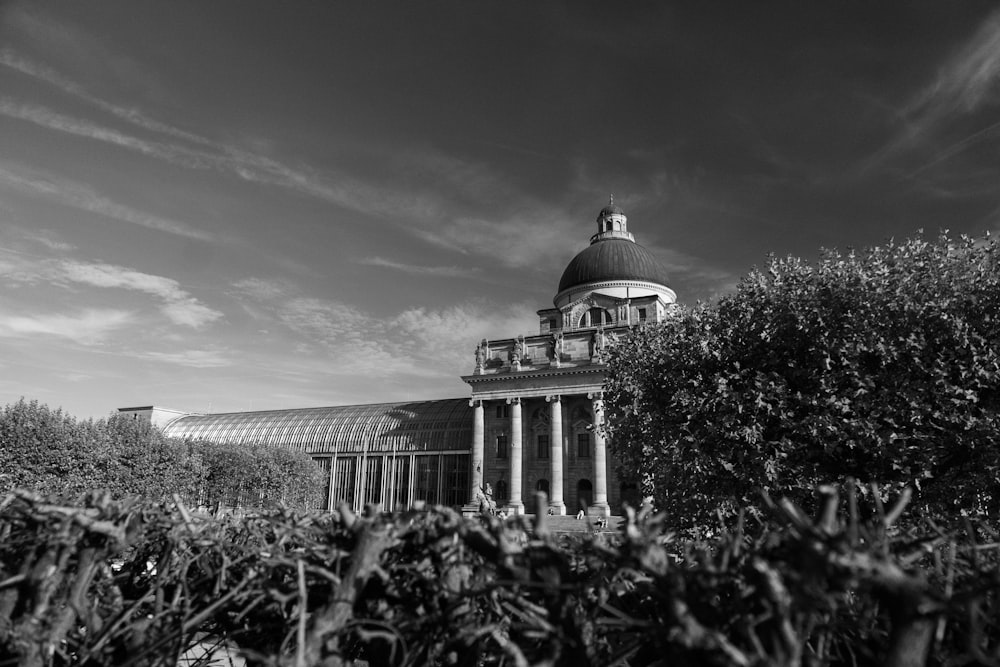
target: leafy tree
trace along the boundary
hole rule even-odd
[[[95,486],[114,490],[116,496],[141,495],[151,499],[165,499],[176,493],[188,501],[196,501],[204,474],[203,465],[200,454],[188,443],[178,439],[167,438],[160,429],[143,419],[135,419],[130,416],[116,414],[98,422],[102,436],[101,449],[98,455],[99,471],[93,481]]]
[[[150,500],[163,500],[177,494],[193,505],[200,501],[253,508],[282,504],[302,510],[313,506],[322,489],[321,472],[305,453],[258,445],[230,445],[201,441],[195,442],[166,437],[161,430],[146,421],[115,414],[106,419],[78,421],[61,410],[23,399],[0,410],[0,491],[21,488],[48,495],[76,498],[93,489],[107,489],[114,497],[141,496]]]
[[[22,398],[18,402],[4,407],[0,412],[0,488],[20,487],[43,490],[47,493],[68,496],[75,496],[90,488],[98,467],[95,453],[99,447],[100,436],[98,427],[91,421],[80,422],[58,409],[53,409],[36,401],[27,401]]]
[[[934,512],[998,510],[1000,371],[1000,280],[996,242],[942,237],[935,242],[917,239],[856,252],[826,252],[815,265],[796,258],[770,259],[766,268],[746,275],[735,292],[712,304],[677,310],[665,324],[636,329],[612,356],[606,397],[613,450],[624,477],[637,479],[678,525],[711,521],[717,506],[730,515],[739,506],[754,507],[759,488],[807,502],[814,485],[851,476],[886,488],[912,486],[919,504]]]
[[[271,507],[280,504],[300,509],[313,508],[322,492],[323,477],[319,468],[303,453],[264,445],[228,444],[197,441],[191,445],[200,451],[205,467],[205,475],[202,490],[202,500],[210,505],[221,504],[234,507],[255,508]]]

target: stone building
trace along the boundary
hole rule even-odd
[[[616,513],[633,488],[616,480],[601,427],[603,415],[602,392],[608,351],[629,327],[662,321],[677,297],[667,284],[666,268],[646,249],[634,241],[624,213],[612,200],[598,215],[590,245],[574,257],[563,272],[551,308],[540,309],[538,334],[480,341],[471,373],[461,378],[471,387],[471,399],[215,414],[183,414],[152,407],[124,408],[120,411],[163,423],[167,435],[237,443],[259,443],[298,449],[310,454],[328,473],[325,508],[333,508],[345,500],[359,509],[370,502],[387,507],[404,507],[419,501],[476,507],[485,489],[509,511],[521,513],[536,491],[545,491],[554,514],[575,513],[582,507],[595,516]]]

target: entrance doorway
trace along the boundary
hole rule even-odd
[[[577,495],[578,509],[582,509],[585,510],[593,504],[593,494],[592,483],[586,479],[580,479],[577,484]]]

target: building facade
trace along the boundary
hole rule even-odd
[[[159,423],[170,436],[234,443],[257,443],[298,449],[309,454],[328,473],[324,509],[331,509],[346,501],[357,509],[374,502],[388,508],[410,506],[419,501],[477,508],[484,493],[515,514],[535,509],[530,501],[538,490],[546,493],[553,514],[577,513],[581,508],[593,515],[615,514],[635,488],[616,479],[603,430],[603,389],[608,351],[630,327],[663,320],[676,299],[662,263],[633,239],[623,210],[611,201],[598,215],[590,245],[574,257],[563,272],[551,308],[540,309],[538,334],[479,342],[472,371],[462,378],[471,388],[471,399],[215,414],[186,414],[148,406],[120,410]]]

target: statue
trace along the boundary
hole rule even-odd
[[[480,498],[479,508],[481,513],[495,516],[497,513],[497,507],[493,497],[493,491],[491,485],[487,482],[484,489],[481,485],[479,494]]]
[[[486,339],[483,339],[480,344],[476,346],[475,355],[476,363],[475,370],[475,374],[480,374],[483,372],[488,354],[488,343]]]
[[[561,357],[563,353],[564,340],[562,331],[557,331],[552,334],[552,362],[555,367],[560,367],[561,363]]]
[[[512,370],[517,371],[521,370],[521,362],[526,356],[526,348],[523,334],[515,340],[509,355]]]
[[[604,361],[606,342],[605,335],[602,327],[598,327],[594,332],[591,339],[591,360],[596,363]]]

